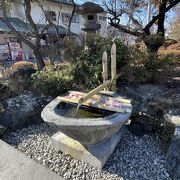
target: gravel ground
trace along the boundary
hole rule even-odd
[[[19,131],[13,132],[8,132],[4,135],[3,140],[10,144],[19,150],[27,154],[27,156],[38,161],[40,163],[46,166],[66,179],[81,180],[121,180],[125,179],[140,180],[166,180],[170,179],[168,174],[165,168],[165,157],[162,153],[160,149],[160,140],[155,135],[151,134],[146,135],[142,137],[137,137],[127,131],[123,139],[119,144],[114,152],[109,159],[105,167],[101,170],[95,168],[72,158],[52,148],[50,140],[50,136],[56,132],[53,128],[48,126],[48,125],[44,123],[39,125],[33,125],[29,127]]]

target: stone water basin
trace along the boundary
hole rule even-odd
[[[103,110],[91,107],[80,106],[79,110],[77,112],[77,105],[63,102],[58,98],[56,98],[47,105],[42,112],[41,116],[48,124],[56,127],[60,131],[73,139],[78,141],[83,144],[95,144],[101,142],[106,139],[109,138],[118,131],[129,118],[132,111],[132,107],[130,103],[121,103],[123,108],[128,111],[122,113]],[[118,100],[119,96],[113,97]]]

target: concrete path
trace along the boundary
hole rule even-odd
[[[63,178],[54,173],[44,166],[39,164],[35,161],[29,158],[24,154],[20,152],[6,143],[1,140],[0,141],[0,180],[63,180]]]

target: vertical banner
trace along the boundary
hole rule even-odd
[[[22,61],[23,59],[22,54],[22,50],[19,43],[15,42],[10,42],[12,43],[9,43],[10,50],[13,62],[14,61]]]

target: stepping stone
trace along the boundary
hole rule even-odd
[[[0,180],[63,180],[63,178],[59,176],[55,173],[49,170],[49,169],[33,160],[29,158],[24,154],[14,148],[1,140],[0,141]]]

